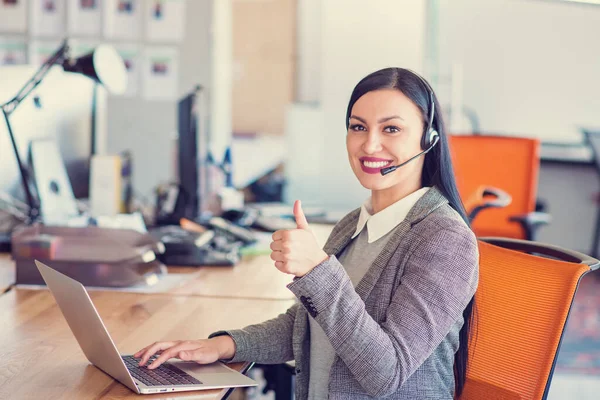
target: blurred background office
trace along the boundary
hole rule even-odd
[[[0,104],[10,100],[42,63],[68,38],[72,58],[84,54],[100,44],[112,44],[126,63],[128,82],[126,93],[117,96],[83,76],[71,74],[56,67],[10,118],[20,158],[31,163],[31,144],[45,138],[55,139],[76,197],[85,204],[95,185],[104,189],[101,179],[90,182],[91,157],[117,156],[129,166],[117,177],[129,190],[126,207],[101,207],[105,213],[141,210],[150,226],[155,222],[160,194],[183,183],[181,167],[199,172],[192,177],[202,198],[197,213],[241,207],[243,203],[263,203],[265,215],[289,216],[294,199],[301,199],[312,220],[333,220],[361,204],[369,193],[357,183],[346,160],[344,115],[351,90],[361,77],[381,67],[398,66],[414,69],[430,81],[444,109],[448,132],[459,136],[503,136],[534,139],[538,145],[533,152],[535,171],[529,183],[536,206],[531,211],[545,212],[552,220],[537,230],[534,239],[590,254],[596,254],[600,184],[592,138],[600,129],[600,57],[597,40],[600,35],[600,2],[592,0],[374,0],[39,0],[0,0]],[[0,187],[3,207],[1,230],[8,233],[21,219],[14,209],[24,198],[21,177],[4,120],[0,124]],[[600,356],[595,353],[573,361],[573,371],[589,376],[600,371]],[[600,333],[598,314],[585,322],[592,335]],[[195,155],[184,152],[189,136],[194,135]],[[507,161],[505,176],[517,173]],[[215,209],[208,197],[220,203]],[[579,385],[594,384],[583,378]]]

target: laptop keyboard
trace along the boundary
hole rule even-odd
[[[167,363],[159,366],[158,368],[151,370],[145,367],[139,367],[139,359],[137,359],[132,356],[121,356],[132,376],[143,383],[148,386],[170,386],[187,385],[202,384],[202,382],[175,366]],[[156,359],[156,355],[148,361],[147,366]]]

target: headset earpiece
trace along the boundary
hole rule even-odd
[[[408,70],[410,72],[420,80],[424,86],[427,92],[429,113],[427,120],[427,125],[423,134],[421,142],[421,149],[429,151],[432,147],[436,145],[439,140],[439,134],[434,127],[435,109],[435,103],[432,89],[424,78],[423,78],[418,74],[412,71]]]
[[[439,135],[436,129],[431,128],[430,130],[429,128],[427,133],[423,135],[421,146],[423,150],[427,149],[435,145],[439,139]]]

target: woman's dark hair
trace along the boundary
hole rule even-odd
[[[400,91],[412,101],[421,111],[424,123],[424,130],[427,129],[430,112],[430,92],[435,105],[433,124],[439,135],[439,142],[425,156],[422,178],[422,186],[436,187],[446,198],[451,206],[457,211],[465,222],[470,226],[469,221],[458,191],[451,160],[448,141],[438,100],[430,86],[420,77],[410,70],[399,68],[387,68],[375,72],[365,77],[357,84],[353,91],[348,105],[346,117],[346,128],[348,128],[349,120],[355,102],[366,93],[377,90],[386,89],[395,89]],[[464,387],[469,355],[469,343],[475,299],[473,297],[463,312],[464,323],[459,334],[460,346],[455,355],[454,364],[456,398],[461,396]]]

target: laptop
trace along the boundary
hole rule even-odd
[[[138,394],[145,394],[165,392],[174,392],[255,386],[258,385],[255,381],[219,362],[203,365],[187,361],[174,361],[168,362],[153,370],[138,366],[139,361],[130,355],[120,355],[114,343],[83,285],[46,265],[36,260],[36,265],[59,307],[87,359],[95,366]]]

